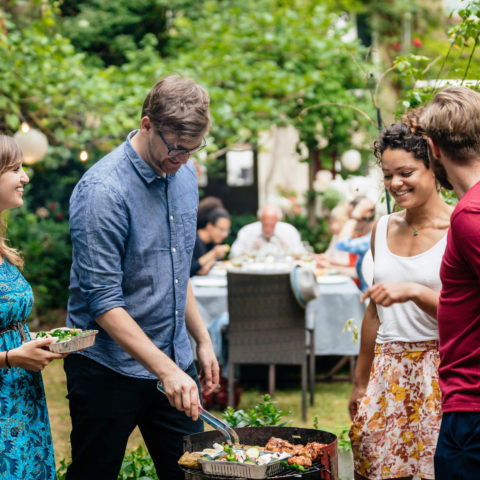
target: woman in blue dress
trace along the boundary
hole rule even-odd
[[[32,308],[33,300],[32,289],[19,271],[22,266],[22,260],[17,251],[7,246],[2,233],[0,235],[0,479],[45,480],[55,480],[56,475],[52,439],[42,379],[40,372],[49,362],[65,355],[55,354],[44,348],[55,340],[45,339],[22,343],[30,338],[25,320]],[[22,167],[23,156],[19,147],[11,137],[0,135],[0,211],[22,206],[23,187],[29,180]]]

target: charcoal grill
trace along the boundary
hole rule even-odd
[[[309,442],[317,442],[327,444],[322,455],[321,461],[314,463],[312,467],[303,472],[293,470],[287,470],[278,475],[267,477],[269,480],[286,479],[319,480],[338,480],[338,464],[337,437],[332,433],[320,430],[292,427],[246,427],[235,429],[239,437],[241,444],[264,446],[272,436],[286,440],[293,444],[305,444]],[[205,448],[209,448],[216,442],[221,444],[225,439],[217,430],[184,436],[184,451],[200,451]],[[185,474],[185,480],[243,480],[243,478],[207,475],[198,470],[182,467]]]

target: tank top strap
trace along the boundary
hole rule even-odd
[[[387,239],[387,231],[389,218],[391,214],[387,215],[381,217],[377,223],[375,235],[375,259],[377,259],[377,251],[379,255],[385,250]]]

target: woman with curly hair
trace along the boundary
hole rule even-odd
[[[436,313],[441,285],[439,274],[440,263],[445,249],[451,209],[439,196],[435,177],[428,158],[427,141],[418,121],[421,112],[417,110],[409,113],[400,121],[385,129],[374,143],[374,153],[382,170],[386,188],[401,210],[381,218],[373,228],[371,246],[374,262],[374,283],[362,296],[370,299],[362,324],[361,343],[349,408],[353,423],[350,431],[356,479],[434,478],[433,457],[441,420],[440,393],[438,381],[438,329]]]

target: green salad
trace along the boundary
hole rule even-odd
[[[40,338],[55,337],[58,339],[56,343],[71,340],[72,338],[80,336],[88,332],[89,331],[85,331],[79,330],[74,328],[73,330],[61,329],[57,329],[53,331],[49,332],[40,331],[36,334],[36,338]]]

